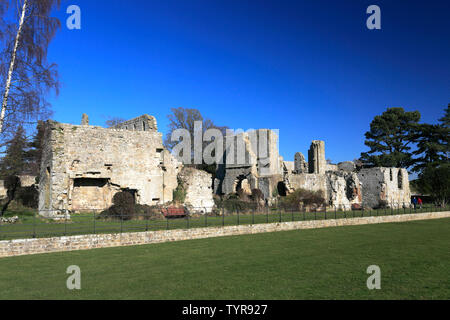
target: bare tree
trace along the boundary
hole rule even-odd
[[[0,25],[2,29],[0,33],[2,37],[2,54],[0,60],[0,78],[2,85],[3,96],[0,114],[0,132],[3,136],[9,132],[14,132],[18,125],[35,125],[38,120],[45,119],[51,115],[50,106],[44,97],[51,89],[58,93],[59,86],[56,65],[47,63],[47,47],[60,26],[59,20],[50,16],[51,9],[59,6],[61,0],[0,0],[0,14],[3,13]],[[13,16],[12,21],[4,18]]]
[[[105,121],[105,124],[107,128],[111,128],[122,123],[126,121],[125,119],[118,117],[110,117],[109,119]]]
[[[194,140],[194,125],[196,121],[202,122],[202,129],[203,133],[209,129],[217,129],[221,131],[224,137],[226,132],[227,126],[218,126],[214,124],[212,120],[203,118],[199,110],[179,107],[180,108],[171,108],[172,114],[168,115],[169,123],[169,129],[164,140],[164,144],[167,149],[171,150],[179,141],[172,141],[172,132],[177,129],[186,129],[190,134],[192,143]],[[203,164],[192,165],[195,167],[209,172],[214,173],[216,169],[216,164],[211,165]],[[194,155],[194,142],[190,145],[192,146],[191,157],[195,156]],[[202,145],[205,147],[208,143],[203,141]]]

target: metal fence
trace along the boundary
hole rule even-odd
[[[124,214],[113,216],[106,216],[98,210],[91,210],[86,213],[60,215],[58,219],[44,218],[35,211],[24,212],[19,216],[19,220],[15,223],[0,222],[0,240],[51,237],[87,234],[117,233],[195,228],[206,227],[223,227],[227,226],[282,222],[333,219],[344,219],[362,217],[420,213],[425,212],[436,212],[449,210],[448,206],[438,206],[433,203],[415,207],[409,203],[392,203],[382,208],[373,209],[357,208],[346,205],[329,206],[320,208],[302,208],[258,207],[242,209],[238,208],[190,208],[185,217],[165,217],[158,212],[128,215]]]

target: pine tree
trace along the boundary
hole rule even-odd
[[[26,168],[25,173],[38,176],[40,172],[40,165],[42,154],[45,127],[43,121],[39,121],[36,130],[36,132],[31,142],[28,143],[28,147],[25,153],[26,164]]]
[[[11,140],[7,143],[7,147],[5,155],[0,162],[0,175],[3,179],[9,176],[16,176],[22,174],[26,167],[26,151],[28,143],[25,136],[25,132],[22,126],[19,126],[16,132]]]
[[[371,150],[361,153],[361,158],[365,166],[373,166],[396,167],[406,168],[410,167],[413,163],[411,148],[417,133],[418,123],[421,116],[418,111],[410,112],[405,112],[403,108],[388,108],[382,115],[376,116],[370,125],[370,129],[365,135],[366,139],[365,143]]]
[[[27,141],[25,136],[25,132],[22,126],[19,126],[12,139],[8,143],[5,156],[1,159],[0,166],[0,175],[4,181],[4,185],[7,190],[7,198],[2,207],[0,216],[3,216],[9,205],[15,198],[16,194],[20,187],[20,180],[18,176],[22,174],[26,166],[26,156],[25,156],[27,145]]]
[[[448,129],[446,130],[442,125],[421,124],[418,129],[415,141],[417,144],[417,149],[412,153],[417,156],[414,160],[414,165],[411,171],[420,172],[424,169],[430,166],[435,167],[446,161],[447,158],[446,153],[448,153]]]

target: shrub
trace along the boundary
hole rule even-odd
[[[252,189],[251,199],[254,201],[259,202],[262,200],[264,200],[264,196],[263,192],[259,189]]]
[[[278,189],[279,188],[274,188],[272,192],[272,197],[274,197],[275,198],[279,196]]]
[[[299,209],[302,207],[318,207],[323,206],[326,202],[324,196],[323,190],[316,191],[312,191],[303,189],[297,189],[292,193],[280,199],[280,206],[285,209]]]
[[[22,204],[23,206],[35,209],[39,208],[38,207],[39,197],[39,193],[37,189],[33,186],[28,186],[30,187],[20,187],[17,192],[16,196],[16,200]]]
[[[186,191],[183,184],[180,180],[178,180],[178,184],[176,189],[173,190],[173,202],[176,203],[184,203],[186,196]]]
[[[119,218],[123,220],[129,220],[133,218],[136,212],[136,206],[134,196],[130,192],[126,191],[120,191],[114,195],[113,200],[113,205],[108,209],[104,211],[99,216],[103,217]]]
[[[379,205],[374,208],[375,209],[384,209],[388,208],[388,202],[385,200],[380,200],[378,204]]]
[[[164,217],[161,212],[161,207],[156,205],[153,206],[136,204],[135,207],[135,215],[139,217],[140,219],[151,220],[160,220],[164,219]]]
[[[221,201],[217,204],[217,208],[220,209],[225,209],[226,211],[231,213],[238,212],[242,213],[251,211],[257,209],[257,203],[254,202],[244,201],[237,199],[232,198],[230,199],[225,199]]]
[[[242,201],[249,201],[251,200],[249,195],[242,189],[239,189],[237,192],[238,199],[240,199]]]

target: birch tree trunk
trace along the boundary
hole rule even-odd
[[[24,0],[18,29],[12,54],[8,73],[5,88],[1,110],[0,117],[0,133],[2,133],[3,129],[5,114],[7,106],[12,77],[13,72],[15,64],[16,55],[23,24],[25,19],[25,15],[27,8],[28,0]]]

